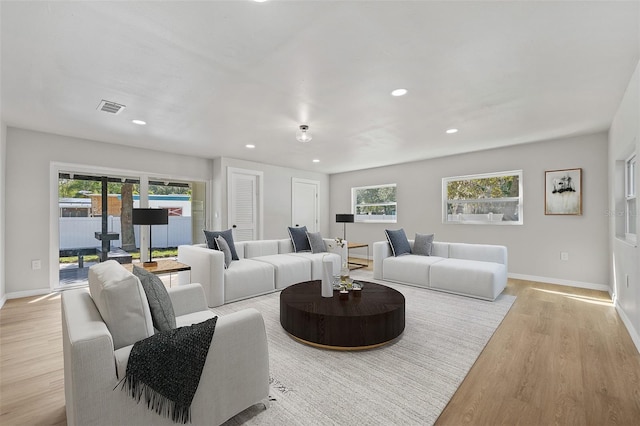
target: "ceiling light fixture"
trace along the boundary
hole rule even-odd
[[[458,129],[454,128],[453,128],[446,130],[446,133],[449,134],[453,134],[458,132]]]
[[[311,141],[312,140],[312,136],[310,132],[308,131],[309,127],[308,125],[301,125],[300,124],[299,129],[296,133],[296,138],[299,142],[306,143]]]
[[[408,89],[396,89],[391,92],[391,95],[397,97],[406,95],[408,91],[406,90]]]
[[[313,159],[312,162],[314,163],[318,163],[321,161],[318,159]]]
[[[244,146],[249,149],[254,149],[255,147],[256,146],[252,144],[248,144]]]
[[[142,120],[135,119],[131,121],[133,122],[132,123],[143,126],[147,124],[146,122]]]

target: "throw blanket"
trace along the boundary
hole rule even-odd
[[[129,394],[139,402],[143,394],[148,408],[177,422],[186,423],[191,421],[190,407],[198,385],[215,329],[217,316],[200,323],[161,332],[135,343],[130,354],[125,376],[122,381],[122,389],[126,389]]]

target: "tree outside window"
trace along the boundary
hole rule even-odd
[[[396,184],[379,185],[352,188],[352,210],[354,213],[356,222],[378,222],[397,223],[397,215]]]
[[[443,223],[482,224],[522,224],[522,170],[515,171],[443,178]]]

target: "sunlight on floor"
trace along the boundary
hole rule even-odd
[[[50,300],[55,300],[60,298],[60,294],[59,292],[55,292],[53,293],[47,294],[28,302],[29,304]]]
[[[614,307],[613,303],[610,298],[606,297],[601,298],[585,296],[577,295],[559,291],[543,289],[536,288],[532,288],[532,290],[552,294],[563,296],[570,299],[587,303],[599,305],[603,306]]]

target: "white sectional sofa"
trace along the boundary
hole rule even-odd
[[[507,278],[507,247],[494,245],[438,242],[433,242],[432,256],[425,256],[410,254],[394,257],[388,240],[373,243],[374,279],[396,282],[493,301],[506,288]],[[408,240],[413,250],[414,240]]]
[[[334,275],[339,273],[342,260],[347,257],[346,240],[344,247],[338,247],[333,239],[323,239],[329,251],[328,253],[295,252],[290,238],[285,239],[247,241],[234,243],[239,260],[234,261],[225,269],[223,252],[207,248],[207,244],[183,245],[178,247],[178,261],[191,266],[191,274],[180,274],[179,280],[180,284],[186,284],[189,280],[200,283],[204,288],[208,306],[213,307],[227,303],[272,292],[296,283],[322,278],[322,262],[326,255],[332,260]]]

